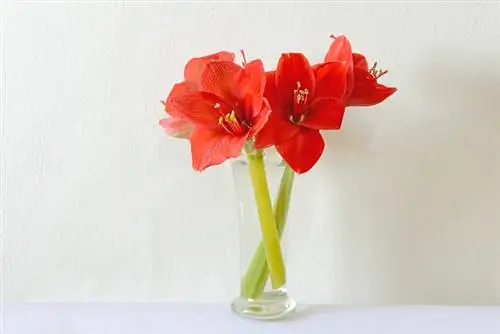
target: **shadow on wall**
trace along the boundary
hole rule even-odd
[[[464,304],[500,304],[500,209],[497,204],[500,193],[500,72],[491,71],[491,65],[500,58],[484,57],[468,67],[448,62],[434,54],[422,59],[411,80],[411,93],[400,85],[394,98],[373,111],[350,110],[343,131],[325,134],[328,148],[321,168],[328,168],[328,187],[341,189],[341,201],[331,209],[341,211],[342,221],[333,237],[343,259],[337,256],[340,288],[350,292],[346,299],[370,303],[379,300],[389,303]]]

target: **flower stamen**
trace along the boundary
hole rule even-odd
[[[243,49],[241,49],[240,52],[242,55],[243,59],[242,66],[245,67],[246,67],[247,63],[247,61],[245,53]]]
[[[237,135],[243,133],[243,130],[241,126],[242,124],[249,128],[247,124],[244,122],[240,123],[236,115],[235,110],[232,110],[231,112],[219,117],[218,122],[218,124],[222,126],[226,131],[234,135]]]
[[[373,78],[377,79],[388,73],[388,70],[378,69],[377,68],[378,63],[376,62],[375,61],[372,67],[369,71],[370,74]]]
[[[295,98],[297,104],[306,103],[309,92],[307,88],[301,89],[301,84],[298,80],[297,83],[297,88],[293,91]]]

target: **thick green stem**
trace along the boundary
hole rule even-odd
[[[295,173],[288,165],[286,165],[283,173],[278,194],[276,200],[274,208],[275,223],[276,222],[279,235],[281,236],[285,226],[287,218],[293,185]]]
[[[286,280],[285,275],[285,269],[280,246],[280,240],[277,227],[275,223],[273,212],[267,181],[264,163],[263,154],[262,150],[260,150],[247,154],[250,174],[254,190],[255,199],[257,205],[262,237],[263,246],[265,255],[265,260],[268,265],[270,278],[273,288],[278,288],[284,285]]]
[[[263,242],[261,242],[257,249],[246,273],[242,280],[241,291],[242,296],[249,298],[256,298],[263,292],[267,279],[269,275],[269,271],[266,260],[264,246]],[[275,203],[274,210],[274,214],[276,226],[280,239],[285,227],[293,185],[295,173],[288,165],[286,165],[282,176],[280,186]]]

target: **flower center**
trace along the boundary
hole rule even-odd
[[[304,118],[306,106],[308,100],[309,92],[308,88],[302,87],[301,81],[297,81],[297,87],[293,91],[293,99],[294,101],[292,114],[290,117],[290,121],[295,124],[300,123]]]
[[[218,122],[227,132],[233,135],[241,135],[243,134],[250,128],[248,124],[244,121],[239,121],[236,115],[235,110],[232,110],[231,112],[219,117]]]
[[[302,115],[290,115],[289,119],[290,121],[291,122],[296,125],[300,125],[300,123],[304,120],[305,116],[305,114],[300,114]]]
[[[295,103],[298,105],[305,104],[307,101],[307,99],[309,92],[307,88],[302,88],[301,82],[297,81],[297,88],[293,90]]]

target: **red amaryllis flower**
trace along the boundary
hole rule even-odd
[[[170,116],[160,121],[160,125],[164,128],[169,135],[178,138],[188,138],[194,128],[185,117],[175,109],[175,107],[171,102],[173,98],[192,92],[198,91],[199,89],[202,74],[207,64],[217,61],[234,61],[234,54],[226,51],[222,51],[217,53],[191,59],[186,65],[184,71],[184,81],[174,85],[164,104],[166,113]]]
[[[376,68],[377,64],[376,62],[372,68],[369,68],[366,58],[362,55],[357,53],[352,53],[350,43],[345,36],[337,36],[330,46],[324,60],[325,62],[338,61],[343,61],[347,62],[348,72],[348,80],[345,101],[346,106],[369,106],[377,104],[383,101],[398,90],[393,87],[388,87],[378,83],[378,79],[388,72],[385,70],[380,70]]]
[[[276,71],[267,73],[265,96],[269,101],[272,111],[268,122],[256,138],[256,147],[261,148],[276,145],[277,150],[290,167],[298,173],[304,173],[311,169],[319,159],[324,149],[324,142],[319,130],[324,129],[340,129],[345,109],[343,99],[346,87],[346,67],[344,62],[331,62],[319,65],[313,69],[303,54],[297,53],[290,53],[281,55]]]
[[[194,169],[201,171],[210,166],[220,164],[229,158],[236,157],[240,154],[247,139],[252,138],[263,126],[268,118],[270,110],[263,96],[266,78],[261,60],[255,60],[242,67],[230,61],[217,61],[206,64],[199,81],[198,91],[191,91],[171,98],[170,103],[174,110],[184,119],[194,125],[194,129],[189,138],[191,143],[192,163]]]

